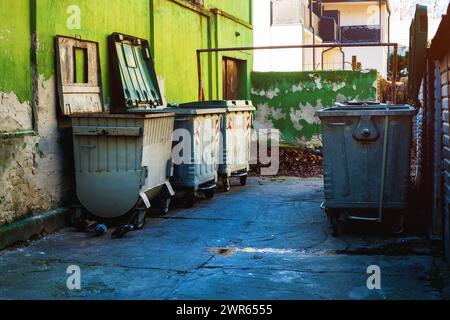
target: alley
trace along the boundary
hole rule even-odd
[[[131,233],[124,239],[114,240],[107,236],[97,239],[91,232],[81,233],[66,229],[23,247],[18,247],[0,253],[0,299],[258,299],[441,299],[449,296],[442,270],[443,263],[426,239],[418,234],[407,234],[401,237],[388,236],[382,229],[371,226],[352,226],[343,237],[336,239],[331,236],[327,220],[319,206],[323,198],[322,179],[274,178],[251,178],[247,187],[234,187],[229,194],[219,193],[214,201],[201,200],[190,210],[174,209],[165,218],[149,218],[146,226],[142,231]],[[68,291],[66,269],[73,264],[81,268],[81,290]],[[381,270],[381,290],[370,291],[367,287],[367,267],[377,265]]]

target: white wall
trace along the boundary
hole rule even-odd
[[[279,26],[271,26],[270,0],[254,0],[253,10],[254,42],[254,46],[266,46],[289,45],[303,44],[303,29],[302,25]],[[286,50],[267,50],[254,52],[254,71],[301,71],[303,63],[303,55],[301,49],[288,49]]]
[[[323,62],[324,66],[324,70],[341,70],[343,69],[342,64],[343,66],[343,55],[340,49],[339,48],[335,48],[328,51],[324,51],[324,57]],[[351,65],[347,64],[344,66],[345,70],[352,70]]]
[[[301,24],[285,26],[271,26],[270,0],[254,0],[253,20],[254,28],[254,46],[270,46],[304,44],[312,44],[312,35]],[[300,71],[313,69],[312,49],[290,49],[286,50],[267,50],[254,52],[254,71]],[[379,7],[377,2],[367,1],[359,3],[325,3],[325,10],[341,10],[341,26],[366,25],[379,25]],[[388,52],[387,48],[372,48],[344,48],[346,65],[346,69],[351,69],[352,56],[355,54],[364,69],[377,69],[383,77],[387,78],[387,70]],[[342,61],[342,53],[337,49],[326,54],[324,58],[325,69],[341,69]],[[387,43],[388,33],[386,4],[382,8],[382,41]],[[322,59],[321,53],[323,49],[316,49],[316,65],[320,71]],[[322,41],[316,39],[316,44]]]
[[[341,26],[370,25],[380,25],[380,13],[378,3],[367,1],[364,2],[356,3],[325,3],[324,10],[339,10],[341,13]],[[344,48],[347,62],[351,63],[353,54],[357,56],[358,62],[362,62],[362,69],[376,69],[385,78],[387,78],[388,70],[387,66],[388,58],[388,49],[383,47],[374,47],[366,48],[362,47],[360,48]],[[388,12],[385,4],[383,4],[381,14],[381,22],[382,26],[381,39],[382,42],[388,42]]]
[[[305,71],[309,71],[314,70],[314,64],[316,68],[316,70],[321,70],[322,48],[317,48],[315,49],[303,49],[304,58],[303,61],[303,70]],[[304,43],[307,44],[313,44],[313,37],[312,33],[306,30],[305,30],[303,34],[304,38]],[[316,40],[315,43],[317,44],[321,44],[322,40],[316,36]],[[315,63],[313,59],[313,58],[315,52]]]

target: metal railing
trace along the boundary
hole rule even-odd
[[[241,51],[269,50],[286,49],[310,49],[321,48],[325,49],[338,48],[365,47],[386,47],[390,48],[393,47],[393,60],[391,68],[392,68],[392,83],[396,83],[397,79],[398,59],[398,43],[383,43],[378,42],[374,43],[349,43],[327,44],[315,44],[293,45],[278,46],[242,47],[219,48],[199,49],[196,51],[197,57],[198,87],[198,97],[200,101],[205,101],[204,88],[202,76],[201,54],[203,53]],[[396,105],[396,94],[397,90],[395,84],[392,88],[392,102]]]

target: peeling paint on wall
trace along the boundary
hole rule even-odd
[[[10,132],[22,130],[28,130],[32,128],[32,109],[28,102],[21,102],[18,97],[15,93],[0,93],[0,132]]]
[[[0,133],[37,129],[36,135],[0,135],[0,226],[35,214],[75,202],[72,139],[69,120],[57,116],[58,104],[56,99],[54,41],[55,35],[60,34],[99,42],[104,98],[107,107],[110,94],[107,36],[116,31],[144,38],[151,42],[158,75],[162,80],[168,102],[187,102],[197,99],[197,70],[195,50],[199,48],[245,46],[252,45],[253,31],[247,24],[251,22],[251,1],[233,0],[204,0],[206,12],[213,8],[233,14],[246,23],[241,23],[223,15],[205,14],[183,7],[183,2],[177,3],[167,0],[140,1],[104,0],[42,0],[36,1],[16,0],[12,1],[0,1],[0,12],[8,12],[0,21],[0,106]],[[207,98],[222,99],[222,54],[206,55],[201,57]],[[242,77],[245,88],[240,95],[248,99],[250,95],[250,73],[252,62],[252,52],[231,52],[226,55],[247,62]],[[74,24],[67,23],[70,16],[67,9],[74,5],[80,7],[81,23],[74,28]],[[276,109],[272,114],[275,119],[282,119],[282,109]],[[267,92],[273,99],[280,93],[275,90]]]
[[[375,101],[377,96],[377,71],[333,71],[305,72],[252,72],[252,101],[257,108],[255,123],[255,128],[275,128],[280,130],[282,140],[289,143],[299,143],[308,145],[320,143],[319,119],[315,115],[316,111],[326,107],[331,107],[337,102],[357,100],[364,101]]]
[[[39,212],[50,210],[68,201],[67,197],[74,193],[69,191],[73,186],[72,169],[72,149],[70,129],[58,129],[56,113],[55,81],[53,76],[47,81],[40,75],[38,83],[37,117],[38,121],[39,135],[0,139],[0,200],[0,226]]]

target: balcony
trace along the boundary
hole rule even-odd
[[[312,32],[314,32],[318,35],[319,35],[320,25],[321,18],[314,12],[315,11],[311,12],[307,5],[302,4],[301,7],[301,14],[303,18],[304,24],[305,27]]]
[[[373,42],[381,42],[381,30],[380,26],[376,25],[371,26],[363,25],[358,25],[356,26],[347,26],[341,27],[341,39],[342,43],[352,43]]]
[[[322,39],[324,43],[328,43],[332,42],[333,43],[340,42],[340,30],[338,24],[337,24],[335,19],[330,17],[323,17],[320,19],[319,28],[319,35]]]
[[[271,25],[273,26],[304,25],[305,29],[318,36],[325,42],[331,42],[335,43],[340,41],[340,12],[336,10],[323,11],[323,2],[319,0],[315,0],[311,2],[308,0],[285,0],[283,1],[271,1]]]
[[[322,1],[315,1],[313,5],[313,12],[318,18],[318,26],[317,30],[320,37],[322,38],[323,42],[334,42],[332,43],[340,42],[340,12],[337,10],[324,10]]]

